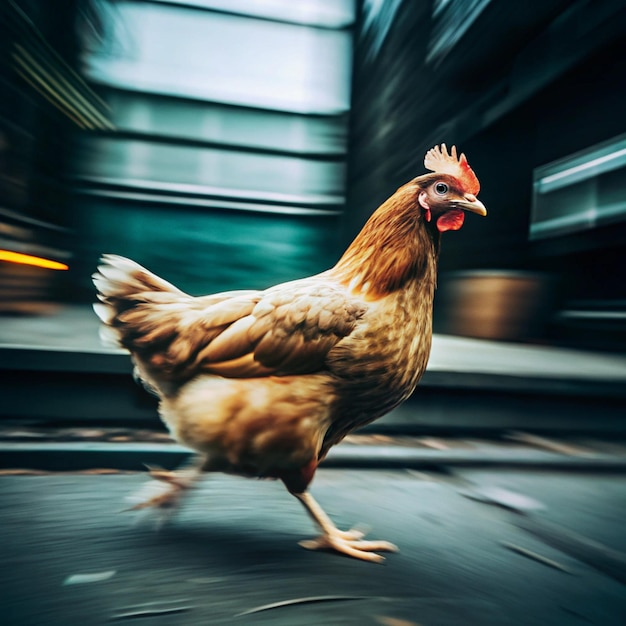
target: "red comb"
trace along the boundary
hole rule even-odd
[[[480,189],[480,184],[475,174],[469,165],[464,154],[457,158],[457,151],[455,146],[452,147],[449,155],[445,143],[430,149],[426,154],[424,161],[424,166],[433,172],[449,174],[457,179],[465,192],[477,195]]]

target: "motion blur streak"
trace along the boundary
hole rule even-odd
[[[47,269],[58,270],[67,270],[69,269],[68,265],[55,261],[30,255],[4,250],[0,250],[0,261],[3,261],[20,264],[30,265]]]

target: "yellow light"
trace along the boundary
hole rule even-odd
[[[15,252],[4,250],[0,250],[0,261],[5,261],[15,263],[35,266],[48,269],[59,270],[67,270],[69,269],[68,265],[55,261],[43,258]]]

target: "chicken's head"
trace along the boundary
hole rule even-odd
[[[469,165],[464,154],[457,158],[456,147],[452,147],[449,154],[446,145],[442,144],[433,148],[427,152],[424,161],[425,167],[433,172],[417,178],[414,182],[420,186],[418,201],[424,212],[424,217],[429,223],[433,218],[437,228],[440,232],[460,229],[464,221],[464,210],[470,211],[485,216],[486,209],[482,202],[477,199],[480,186],[478,179]]]

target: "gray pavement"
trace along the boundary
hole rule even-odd
[[[255,481],[220,475],[207,477],[166,526],[155,533],[151,517],[134,524],[136,514],[119,512],[126,504],[126,497],[146,481],[140,474],[92,475],[0,476],[0,518],[2,522],[0,553],[0,600],[4,625],[102,624],[138,620],[142,624],[224,624],[436,626],[551,626],[580,625],[622,626],[626,621],[623,508],[626,503],[626,484],[622,476],[574,474],[462,470],[449,474],[400,471],[353,471],[328,469],[319,471],[311,490],[339,526],[368,525],[370,537],[387,539],[400,546],[399,554],[390,554],[383,565],[374,565],[327,553],[305,551],[296,542],[312,535],[311,523],[299,505],[276,481]],[[486,492],[510,507],[526,509],[524,514],[480,501]]]

